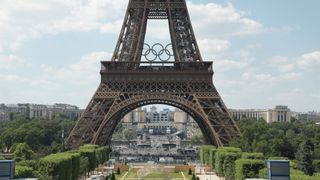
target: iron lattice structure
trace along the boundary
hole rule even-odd
[[[212,62],[203,62],[192,27],[185,0],[130,0],[128,6],[118,41],[111,61],[101,61],[101,83],[82,116],[78,121],[66,141],[66,146],[70,148],[76,148],[83,144],[87,143],[105,145],[109,143],[111,139],[113,131],[122,118],[131,111],[139,107],[150,104],[164,104],[176,107],[186,112],[193,117],[201,129],[207,142],[217,146],[222,146],[228,143],[232,139],[240,135],[240,132],[235,122],[230,115],[215,87],[212,82],[213,71],[212,68]],[[169,55],[167,47],[157,52],[153,49],[143,53],[145,37],[148,19],[167,19],[169,24],[172,51]],[[151,51],[157,56],[164,53],[175,58],[173,62],[154,61],[151,63],[141,61],[141,58]]]

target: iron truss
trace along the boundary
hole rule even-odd
[[[101,62],[101,82],[85,111],[73,129],[66,141],[66,146],[70,148],[76,148],[83,144],[88,143],[105,145],[110,142],[115,127],[126,114],[139,107],[150,104],[164,104],[176,107],[186,112],[192,116],[198,124],[204,135],[206,141],[211,144],[218,146],[226,145],[232,139],[240,135],[239,129],[229,113],[220,96],[212,82],[213,71],[212,70],[212,62],[204,62],[201,57],[192,28],[185,0],[130,0],[124,20],[121,32],[111,61],[105,61]],[[144,44],[147,20],[152,18],[155,19],[168,19],[170,31],[174,62],[141,62],[141,58]]]

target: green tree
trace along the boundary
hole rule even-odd
[[[192,180],[196,180],[196,177],[194,173],[193,172],[191,179]]]
[[[109,179],[112,180],[116,180],[115,175],[116,174],[112,173]]]
[[[313,166],[312,163],[312,157],[313,147],[314,149],[312,142],[309,140],[305,140],[307,141],[302,142],[299,146],[296,156],[296,158],[298,162],[298,168],[306,174],[312,176],[314,172]]]
[[[119,175],[121,174],[119,166],[117,169],[117,173],[116,171],[117,175]]]
[[[192,171],[191,168],[189,168],[188,175],[192,175]]]
[[[89,161],[88,157],[80,156],[80,162],[79,173],[82,175],[86,175],[86,174],[89,170]]]
[[[13,153],[13,157],[17,162],[25,160],[31,160],[33,153],[33,152],[28,144],[24,143],[20,143],[18,144],[17,144]]]
[[[125,139],[128,141],[129,141],[135,138],[135,134],[132,129],[126,129],[123,131]]]

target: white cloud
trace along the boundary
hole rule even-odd
[[[230,42],[227,40],[209,39],[202,39],[198,40],[199,49],[200,49],[202,53],[206,55],[216,53],[227,50],[230,46]]]
[[[301,56],[302,57],[298,59],[298,65],[304,68],[309,68],[307,67],[316,68],[320,68],[320,51],[313,51],[315,52],[308,53]]]
[[[1,55],[0,53],[0,70],[3,69],[7,69],[5,70],[11,69],[24,64],[26,62],[17,56],[12,54],[8,55]]]
[[[294,68],[296,68],[294,64],[282,64],[278,66],[279,73],[280,72],[290,72],[294,70],[296,69]]]

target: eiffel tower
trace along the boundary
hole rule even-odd
[[[230,140],[240,135],[239,129],[229,113],[214,85],[212,81],[213,72],[212,67],[212,62],[203,61],[196,40],[185,0],[130,0],[127,9],[119,38],[114,51],[111,61],[101,61],[101,82],[99,86],[86,109],[66,140],[66,147],[73,149],[88,143],[93,144],[106,145],[110,143],[113,131],[122,118],[131,111],[139,107],[151,104],[162,104],[174,106],[184,111],[194,118],[201,130],[207,143],[217,146],[222,146],[227,145]],[[145,38],[148,19],[159,20],[168,20],[171,43],[167,46],[157,43],[151,46],[145,43]]]

